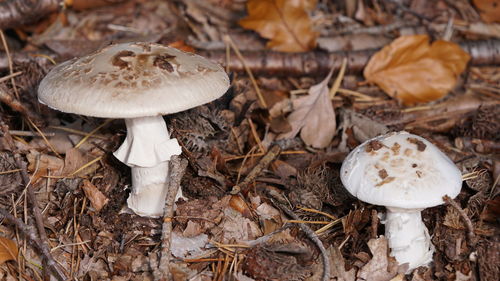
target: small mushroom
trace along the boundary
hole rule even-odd
[[[397,132],[384,135],[365,142],[357,147],[347,156],[341,168],[341,179],[343,184],[352,195],[365,202],[386,207],[387,211],[385,218],[385,234],[388,239],[392,254],[400,264],[409,263],[408,272],[420,266],[426,266],[431,262],[434,249],[427,229],[422,221],[421,212],[424,208],[436,206],[444,203],[442,198],[446,195],[453,198],[459,194],[462,184],[462,179],[460,171],[451,160],[434,145],[422,137],[404,132]]]
[[[229,78],[220,66],[200,56],[157,44],[140,42],[111,45],[84,57],[72,59],[53,68],[40,83],[38,90],[38,97],[40,102],[60,111],[102,118],[125,118],[127,133],[125,141],[114,154],[119,160],[132,168],[132,191],[127,201],[129,208],[139,215],[144,216],[157,217],[162,215],[168,179],[168,162],[171,156],[181,154],[181,148],[176,139],[171,139],[162,115],[170,114],[186,110],[214,100],[223,95],[229,87]]]

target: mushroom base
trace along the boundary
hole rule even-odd
[[[134,211],[137,214],[141,216],[158,217],[162,216],[164,207],[166,194],[168,190],[168,186],[167,178],[168,180],[169,161],[164,161],[153,167],[132,167],[132,184],[133,188],[127,200],[128,207]]]
[[[150,117],[134,118],[125,120],[127,128],[127,136],[125,140],[118,150],[114,152],[115,157],[132,168],[132,191],[127,201],[128,207],[140,216],[157,217],[162,216],[164,207],[166,194],[168,189],[168,164],[171,156],[181,154],[181,148],[175,139],[170,139],[166,124],[161,116],[152,116]]]
[[[391,255],[395,257],[399,264],[409,263],[409,267],[407,273],[411,272],[412,270],[421,266],[427,266],[432,260],[434,250],[434,246],[432,245],[428,231],[421,218],[421,209],[413,209],[387,208],[387,212],[385,220],[385,234],[388,239],[389,246],[391,249]]]

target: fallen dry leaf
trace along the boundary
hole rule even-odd
[[[88,198],[93,208],[98,212],[106,205],[109,200],[96,186],[89,181],[89,180],[85,179],[83,182],[82,187],[86,197]]]
[[[97,157],[87,153],[82,152],[79,148],[72,148],[67,150],[65,156],[63,174],[71,176],[78,176],[82,177],[92,173],[99,168],[99,163],[94,163],[88,166],[88,162],[89,163]]]
[[[231,208],[226,208],[224,211],[224,219],[220,226],[223,230],[222,243],[231,243],[232,240],[237,242],[256,239],[258,237],[262,236],[262,232],[256,222],[247,218],[243,217],[243,215],[237,211]]]
[[[207,234],[201,234],[197,236],[191,237],[185,237],[180,234],[176,232],[172,232],[171,252],[174,257],[185,259],[191,256],[195,256],[199,255],[205,251],[204,247],[205,247],[209,240]]]
[[[26,155],[28,162],[28,171],[33,172],[32,178],[32,182],[36,182],[40,177],[48,175],[49,170],[51,175],[59,175],[62,171],[64,167],[64,160],[57,157],[45,154],[42,154],[34,150]]]
[[[412,35],[400,37],[374,55],[370,60],[364,70],[364,75],[367,81],[375,83],[390,96],[401,101],[406,105],[412,105],[416,103],[433,101],[443,97],[455,86],[457,78],[464,70],[470,56],[455,43],[438,40],[429,45],[429,37],[425,35]]]
[[[494,22],[500,22],[500,1],[498,0],[473,0],[473,2],[476,7],[479,11],[481,17],[484,21],[489,23]]]
[[[352,268],[348,271],[345,270],[345,261],[338,247],[332,246],[328,249],[329,257],[330,255],[331,270],[331,274],[330,274],[332,278],[338,278],[334,280],[343,281],[352,281],[356,280],[355,277],[356,273],[354,268]]]
[[[388,255],[388,243],[386,238],[382,236],[382,237],[375,239],[370,239],[368,242],[368,246],[373,256],[371,260],[364,266],[360,270],[357,275],[358,279],[361,278],[361,280],[382,281],[388,281],[395,277],[398,273],[398,264],[396,260]],[[404,267],[407,268],[406,264]]]
[[[277,51],[288,52],[303,52],[313,49],[316,45],[317,32],[313,31],[311,19],[308,14],[316,5],[316,0],[251,0],[247,2],[248,16],[238,22],[243,28],[254,30],[260,34],[261,36],[271,40],[267,43],[267,47]]]
[[[250,217],[252,216],[249,207],[245,201],[242,197],[243,196],[236,195],[232,195],[230,200],[229,202],[229,206],[240,213],[245,217],[251,218]]]
[[[81,261],[80,266],[78,270],[78,276],[82,276],[87,275],[93,280],[106,280],[109,276],[108,269],[107,271],[107,266],[104,260],[98,256],[91,256],[86,253]]]
[[[18,249],[16,243],[12,240],[4,237],[0,237],[0,265],[10,260],[16,260],[18,255]]]
[[[307,95],[297,98],[292,101],[294,110],[287,118],[292,128],[290,132],[279,135],[277,139],[285,139],[295,137],[300,130],[300,136],[307,145],[317,148],[324,148],[329,144],[335,135],[337,127],[335,113],[329,95],[328,82],[331,77],[333,72],[329,72],[331,73],[320,83],[311,87]]]

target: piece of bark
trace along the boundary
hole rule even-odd
[[[6,0],[1,2],[0,3],[0,29],[3,30],[34,22],[39,19],[51,13],[59,11],[62,6],[63,0],[36,0],[38,1],[30,0]]]

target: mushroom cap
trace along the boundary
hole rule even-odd
[[[424,138],[403,131],[380,136],[367,141],[355,148],[345,159],[341,168],[341,179],[343,184],[350,193],[363,201],[373,204],[406,209],[425,208],[443,204],[442,196],[447,195],[453,199],[459,194],[462,184],[461,172],[449,158],[435,146]]]
[[[40,83],[38,90],[39,101],[55,109],[65,112],[105,118],[129,118],[164,115],[186,110],[214,100],[223,95],[229,87],[229,79],[222,67],[198,55],[184,52],[177,49],[153,43],[138,42],[110,45],[89,55],[67,61],[58,65],[51,70]]]

